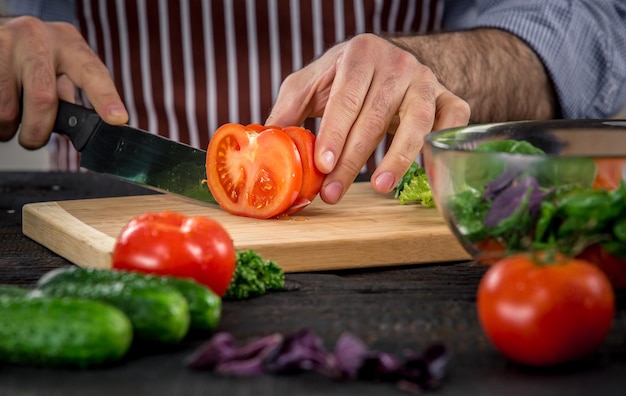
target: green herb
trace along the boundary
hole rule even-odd
[[[550,186],[562,188],[566,186],[592,186],[594,180],[596,176],[597,168],[593,160],[589,158],[582,158],[550,157],[546,157],[542,162],[537,165],[536,173],[538,181],[543,186]]]
[[[491,153],[496,152],[518,154],[545,155],[544,151],[534,146],[530,142],[511,139],[503,139],[505,140],[489,141],[482,143],[474,149],[474,151],[481,152],[489,152]]]
[[[480,242],[491,238],[501,243],[509,253],[532,249],[555,248],[564,253],[574,256],[591,244],[599,243],[606,251],[618,257],[626,258],[626,182],[622,181],[618,188],[611,191],[594,189],[592,185],[596,174],[596,165],[591,159],[571,158],[545,159],[536,163],[529,161],[526,168],[514,167],[506,170],[506,162],[501,159],[490,169],[479,169],[480,167],[469,167],[473,173],[471,188],[453,196],[448,203],[449,207],[461,233],[472,243]],[[483,152],[499,152],[519,154],[542,154],[516,142],[499,141],[485,143],[477,150]]]
[[[494,153],[513,154],[532,155],[545,156],[545,152],[542,150],[525,141],[521,141],[510,139],[505,140],[487,141],[480,144],[473,150],[475,154],[467,160],[467,164],[465,168],[465,181],[469,186],[479,189],[484,188],[486,184],[500,175],[506,170],[507,162],[503,157],[494,154]]]
[[[482,197],[482,193],[477,190],[471,188],[458,193],[449,204],[451,212],[455,219],[460,232],[472,242],[478,242],[486,239],[491,235],[484,223],[485,218],[490,207],[490,203]]]
[[[234,274],[228,289],[223,297],[224,299],[241,300],[262,295],[270,291],[282,290],[284,285],[284,274],[281,268],[273,261],[269,260],[265,260],[258,254],[252,250],[246,251],[237,251],[237,262]]]
[[[425,169],[414,162],[398,184],[394,190],[395,194],[395,198],[399,199],[400,203],[404,204],[412,202],[421,204],[427,207],[435,207],[431,189],[425,171]]]

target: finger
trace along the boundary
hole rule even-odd
[[[370,92],[366,97],[361,111],[348,133],[343,149],[334,169],[325,179],[325,183],[322,189],[322,199],[328,203],[335,203],[339,201],[345,192],[349,184],[353,182],[363,166],[371,156],[384,137],[393,117],[396,113],[402,96],[395,89],[398,85],[402,85],[401,78],[385,72],[381,73],[377,72],[372,80]]]
[[[264,125],[276,125],[283,126],[301,125],[307,117],[318,117],[322,115],[328,98],[329,92],[335,76],[335,58],[342,45],[339,45],[330,49],[320,58],[302,69],[291,74],[283,80],[270,114],[266,120]]]
[[[72,25],[64,23],[56,23],[52,26],[65,40],[65,45],[56,53],[55,62],[58,72],[67,76],[77,87],[82,89],[98,114],[102,117],[105,122],[118,125],[128,122],[128,114],[107,68],[84,40],[80,34]]]
[[[396,113],[392,119],[388,127],[387,132],[387,133],[392,135],[395,134],[400,122],[400,119],[398,115]]]
[[[19,126],[19,95],[15,80],[9,71],[0,79],[0,141],[8,141],[12,139],[16,133]],[[3,55],[0,59],[0,70],[8,71],[11,67],[5,61],[6,59]],[[0,41],[0,48],[4,44]]]
[[[15,57],[12,51],[14,44],[14,29],[11,23],[7,23],[0,28],[0,69],[2,72],[0,75],[0,141],[9,141],[14,137],[19,127],[20,107],[20,89],[17,76],[14,67],[14,63]]]
[[[362,111],[370,89],[374,89],[373,84],[377,52],[373,35],[360,35],[351,40],[346,48],[337,58],[337,72],[331,88],[325,110],[320,125],[316,142],[315,161],[318,168],[324,173],[329,173],[335,170],[341,157],[346,150],[345,145],[358,118]],[[342,158],[342,166],[348,167],[350,173],[357,172],[360,166],[352,161],[355,157],[361,157],[369,148],[368,144],[362,145],[357,141],[352,141],[351,147],[357,150],[357,155]],[[343,177],[344,182],[347,177]]]
[[[22,91],[22,112],[20,130],[18,138],[20,144],[27,149],[36,149],[45,145],[49,139],[53,126],[57,108],[56,74],[52,61],[52,55],[45,39],[49,34],[41,21],[33,18],[25,18],[15,25],[16,36],[21,38],[15,42],[13,49],[14,56],[12,70],[16,70],[16,77]]]
[[[74,103],[76,102],[76,87],[67,76],[63,75],[57,78],[57,91],[59,98],[67,102]]]
[[[437,108],[435,122],[432,130],[438,130],[456,127],[468,125],[471,115],[471,110],[469,104],[465,101],[451,92],[446,90],[437,97],[436,106]]]
[[[352,155],[357,163],[363,163],[374,150],[391,126],[395,134],[388,152],[383,159],[383,167],[372,175],[372,180],[375,190],[384,193],[391,191],[416,157],[422,145],[423,137],[431,128],[434,118],[436,78],[429,69],[419,63],[412,54],[395,48],[387,57],[393,67],[382,71],[378,80],[384,80],[371,89],[376,94],[368,96],[375,98],[368,104],[355,125],[353,133],[361,133],[362,144],[366,146],[367,152],[357,158],[358,150],[349,146],[346,150],[347,155]],[[355,174],[346,176],[345,181],[355,178]]]
[[[305,68],[297,72],[286,77],[282,83],[277,97],[272,107],[270,114],[265,121],[264,125],[275,125],[283,127],[289,126],[302,125],[311,112],[309,104],[314,93],[315,88],[310,84],[313,79],[310,69]]]
[[[400,122],[397,127],[394,137],[389,148],[382,161],[372,175],[371,179],[374,190],[383,193],[390,192],[397,184],[411,164],[415,161],[422,147],[426,134],[431,131],[435,122],[437,107],[437,99],[444,90],[430,70],[424,67],[418,67],[414,74],[415,78],[408,88],[405,96],[399,107],[399,116]]]
[[[417,98],[412,100],[426,110],[417,117],[428,132],[433,123],[435,98],[434,89],[437,80],[430,70],[418,62],[413,55],[394,46],[389,46],[384,54],[385,62],[378,65],[361,111],[352,127],[340,158],[333,172],[327,175],[321,196],[327,202],[337,202],[343,194],[346,186],[354,180],[367,160],[383,139],[390,127],[397,129],[400,124],[400,118],[404,112],[401,106],[407,107],[407,102],[412,103],[411,95]],[[376,189],[382,192],[390,191],[414,159],[421,147],[421,139],[415,139],[415,131],[409,134],[403,132],[403,136],[396,140],[396,159],[391,164],[391,172],[379,172]],[[413,87],[413,79],[420,82],[417,89]],[[380,56],[379,50],[376,55]]]

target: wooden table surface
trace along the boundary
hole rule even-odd
[[[342,331],[350,330],[361,338],[372,348],[398,354],[405,348],[421,349],[435,342],[443,342],[451,352],[446,378],[440,388],[428,393],[435,395],[623,395],[626,388],[626,294],[618,292],[618,311],[610,333],[599,350],[587,359],[572,365],[555,369],[529,369],[510,363],[494,350],[480,329],[475,310],[475,290],[485,269],[471,262],[432,264],[376,269],[287,274],[287,282],[295,289],[240,302],[225,302],[219,330],[231,332],[237,339],[243,341],[277,332],[290,333],[303,328],[313,329],[330,348]],[[221,377],[205,372],[190,371],[182,362],[203,340],[192,339],[171,350],[144,351],[132,355],[113,367],[90,370],[51,369],[0,365],[0,395],[238,395],[404,395],[391,384],[362,381],[339,383],[314,374],[244,378]],[[45,272],[71,263],[24,236],[21,231],[21,206],[31,202],[132,195],[151,191],[105,176],[81,173],[56,173],[0,172],[0,284],[32,285]]]

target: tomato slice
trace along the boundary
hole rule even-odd
[[[209,189],[222,208],[232,214],[257,218],[271,218],[283,213],[292,206],[301,189],[303,173],[299,151],[291,138],[280,129],[271,127],[265,129],[249,127],[231,123],[220,126],[208,144],[206,168]]]
[[[292,126],[283,128],[283,131],[289,135],[294,142],[300,154],[303,170],[303,178],[300,192],[293,205],[286,213],[290,215],[295,213],[301,210],[312,202],[319,193],[325,175],[317,169],[314,160],[315,135],[309,130],[301,127]]]
[[[246,129],[255,131],[257,132],[261,132],[267,129],[274,128],[279,129],[281,129],[276,127],[270,126],[266,126],[259,124],[248,124],[246,127]]]

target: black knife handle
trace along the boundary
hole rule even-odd
[[[103,122],[99,115],[95,111],[82,106],[59,100],[58,109],[53,131],[59,133],[67,135],[71,140],[73,145],[78,151],[82,151],[85,147],[93,134],[97,129],[101,122]]]

